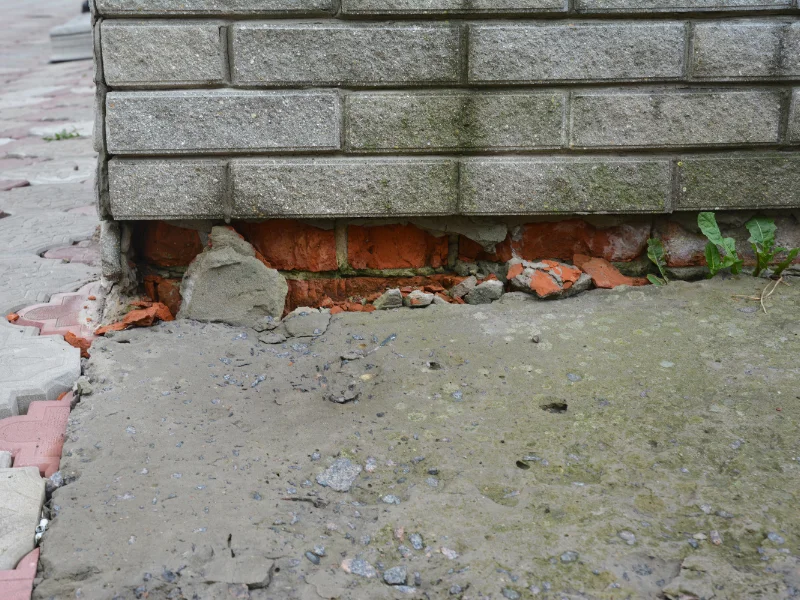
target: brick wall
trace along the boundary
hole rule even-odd
[[[800,11],[795,0],[94,0],[98,95],[99,204],[104,219],[120,221],[193,219],[236,220],[432,217],[441,216],[489,217],[592,214],[660,214],[707,209],[775,209],[800,207]],[[342,251],[324,254],[319,236],[275,230],[269,236],[281,238],[284,256],[274,259],[279,269],[306,255],[328,268],[344,265]],[[432,267],[442,252],[426,239],[411,236],[414,249],[402,259],[409,263],[424,255]],[[349,269],[380,269],[391,263],[345,249]],[[354,229],[356,235],[371,243],[369,230]]]

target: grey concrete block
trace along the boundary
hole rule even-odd
[[[564,145],[565,94],[561,92],[522,93],[444,92],[383,92],[352,94],[346,98],[346,145],[349,151],[441,151],[446,150],[555,148]]]
[[[795,143],[800,143],[800,89],[795,89],[792,94],[788,127],[788,137],[790,142]]]
[[[800,153],[744,153],[725,155],[684,156],[677,163],[679,194],[676,210],[697,210],[775,208],[800,207]]]
[[[35,531],[41,516],[41,509],[45,499],[45,480],[41,478],[38,467],[33,466],[25,467],[0,469],[0,505],[3,509],[0,513],[0,569],[5,571],[15,569],[18,562],[35,548]],[[7,583],[3,586],[8,591],[11,586]]]
[[[566,158],[505,157],[464,159],[461,167],[459,212],[470,215],[518,215],[550,213],[611,213],[662,212],[668,210],[671,187],[670,163],[668,159],[654,158],[629,159],[600,157]]]
[[[268,23],[240,23],[232,27],[233,67],[233,81],[238,84],[261,85],[338,85],[345,84],[368,85],[413,85],[425,83],[456,83],[460,75],[459,27],[448,23],[402,24],[376,23],[290,23],[272,22]]]
[[[220,23],[203,21],[104,21],[101,26],[101,38],[104,75],[109,86],[176,86],[192,84],[220,84],[226,81],[227,69],[225,55],[225,30]]]
[[[231,168],[234,192],[233,203],[233,216],[241,218],[275,216],[293,217],[340,216],[352,217],[454,214],[457,208],[458,165],[455,160],[434,158],[416,159],[309,159],[284,160],[238,159],[232,161]]]
[[[723,11],[749,11],[785,9],[792,7],[792,0],[576,0],[575,9],[580,13],[641,13]]]
[[[26,413],[31,402],[41,400],[56,400],[62,392],[69,391],[81,372],[79,349],[71,347],[60,336],[38,336],[34,337],[20,337],[12,344],[0,347],[0,364],[3,368],[0,372],[0,419]]]
[[[775,20],[740,20],[697,23],[694,28],[694,38],[691,75],[694,79],[707,80],[735,80],[797,78],[800,74],[800,21],[787,22]]]
[[[461,0],[342,0],[341,11],[343,15],[385,15],[389,16],[454,14],[534,14],[554,12],[566,12],[568,3],[564,0],[472,0],[468,2]]]
[[[219,219],[225,216],[223,196],[226,184],[226,166],[224,161],[196,159],[192,160],[175,160],[165,159],[143,160],[114,158],[108,163],[111,212],[114,218],[119,220],[173,218]]]
[[[681,23],[659,22],[578,22],[567,24],[474,24],[469,26],[469,82],[474,83],[488,83],[497,82],[520,83],[544,81],[555,82],[619,80],[624,81],[680,79],[684,73],[685,24]]]
[[[313,151],[336,150],[340,148],[340,116],[339,97],[337,91],[297,91],[271,92],[232,90],[202,90],[204,91],[115,92],[108,94],[106,108],[108,149],[111,154],[150,154],[211,153],[257,151]]]
[[[334,13],[334,0],[95,0],[99,14],[104,16],[165,15],[261,15],[267,16],[286,15],[318,15]]]
[[[110,280],[115,281],[119,279],[123,273],[121,242],[121,233],[119,223],[112,221],[101,221],[100,226],[100,247],[102,270],[103,276]]]
[[[780,92],[757,90],[694,90],[690,91],[674,90],[661,90],[628,92],[604,91],[575,93],[572,97],[570,123],[570,145],[583,148],[604,147],[672,147],[775,143],[779,140],[780,109]]]

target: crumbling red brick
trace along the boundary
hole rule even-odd
[[[528,260],[555,259],[568,260],[576,254],[600,257],[610,261],[626,262],[635,259],[645,251],[647,241],[651,233],[651,225],[646,222],[626,224],[605,228],[598,228],[580,219],[569,219],[555,222],[529,223],[523,226],[521,238],[512,242],[512,248],[516,256]]]
[[[585,272],[592,277],[593,282],[596,287],[608,289],[622,285],[635,286],[647,285],[647,279],[641,278],[634,278],[625,276],[605,259],[587,256],[578,254],[573,257],[573,263]]]
[[[315,272],[332,271],[337,270],[335,231],[322,229],[296,220],[275,219],[256,223],[241,222],[236,225],[237,230],[243,234],[245,239],[254,246],[272,268],[287,271],[297,270]]]
[[[98,328],[94,334],[98,336],[103,335],[109,331],[119,331],[134,327],[149,327],[159,320],[164,321],[173,321],[174,317],[167,306],[159,302],[155,302],[148,307],[133,310],[126,314],[122,321]]]
[[[203,249],[199,234],[197,231],[171,225],[162,221],[142,221],[137,223],[134,235],[134,244],[139,256],[146,262],[153,265],[163,267],[188,266]]]
[[[486,261],[491,262],[500,262],[504,263],[512,259],[512,246],[510,237],[497,244],[493,253],[486,252],[483,247],[478,243],[462,235],[459,238],[459,260],[466,262]]]
[[[348,227],[348,262],[353,269],[377,269],[439,267],[446,265],[447,261],[449,241],[446,236],[436,237],[412,225],[384,225],[371,227],[353,226]]]
[[[67,331],[64,335],[64,340],[70,345],[76,348],[80,349],[80,356],[83,358],[90,358],[88,351],[92,343],[91,341],[76,335],[72,331]]]

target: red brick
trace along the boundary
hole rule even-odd
[[[160,302],[166,305],[173,315],[177,315],[181,305],[182,299],[180,292],[180,287],[181,281],[177,279],[168,279],[155,275],[146,275],[143,282],[145,293],[153,302]]]
[[[484,261],[505,263],[513,258],[512,251],[512,244],[509,236],[495,246],[495,252],[491,253],[485,251],[481,245],[474,241],[464,236],[459,236],[459,260],[466,262]]]
[[[591,258],[587,256],[578,254],[573,257],[573,263],[585,272],[592,277],[593,282],[596,287],[608,289],[622,285],[635,286],[647,285],[647,279],[641,278],[635,278],[624,276],[612,265],[604,259],[595,257]]]
[[[280,270],[299,270],[317,272],[337,270],[335,231],[318,228],[299,221],[274,219],[257,223],[240,222],[236,224],[236,228],[256,249],[273,268]]]
[[[27,415],[10,417],[0,421],[0,451],[8,451],[13,455],[13,467],[36,466],[44,477],[49,477],[58,470],[70,408],[70,401],[37,401],[30,403]]]
[[[650,236],[651,228],[649,223],[634,223],[605,228],[598,228],[580,219],[570,219],[556,222],[529,223],[523,226],[521,239],[512,242],[512,248],[516,256],[527,260],[555,259],[568,260],[576,254],[600,257],[609,261],[622,262],[633,260],[645,251],[647,240]]]
[[[22,558],[14,570],[0,571],[0,597],[4,600],[29,600],[31,596],[33,587],[33,583],[37,573],[37,568],[40,551],[40,548],[36,548]]]
[[[140,257],[150,264],[162,267],[188,266],[203,249],[199,234],[197,231],[174,226],[162,221],[143,221],[137,223],[134,232],[134,245]]]
[[[429,266],[436,268],[446,265],[448,253],[448,238],[444,236],[438,238],[412,225],[385,225],[372,227],[350,226],[348,230],[348,260],[351,267],[357,269],[419,268]]]
[[[703,235],[686,231],[682,226],[672,220],[658,224],[658,235],[664,246],[666,264],[670,267],[681,267],[702,266],[706,265],[704,250],[707,243],[707,239]]]
[[[558,293],[562,289],[551,275],[544,271],[536,269],[531,278],[529,285],[532,290],[536,292],[538,296],[543,297]]]

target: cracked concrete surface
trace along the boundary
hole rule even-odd
[[[800,591],[800,522],[797,518],[800,466],[798,379],[800,288],[794,280],[771,297],[766,315],[751,301],[734,296],[759,292],[763,280],[718,278],[710,282],[591,292],[563,301],[542,302],[510,296],[490,306],[446,306],[336,316],[323,336],[267,346],[249,329],[176,321],[95,341],[88,370],[95,393],[84,397],[72,414],[60,470],[75,481],[55,492],[50,509],[56,517],[45,536],[36,598],[394,598],[398,597],[525,598],[786,598]],[[212,577],[214,561],[240,558],[244,566],[267,565],[272,575],[266,587]],[[315,479],[339,457],[363,467],[346,493],[320,486]],[[325,398],[356,384],[357,401],[338,406]],[[400,580],[406,566],[407,587],[389,586],[382,579]]]

